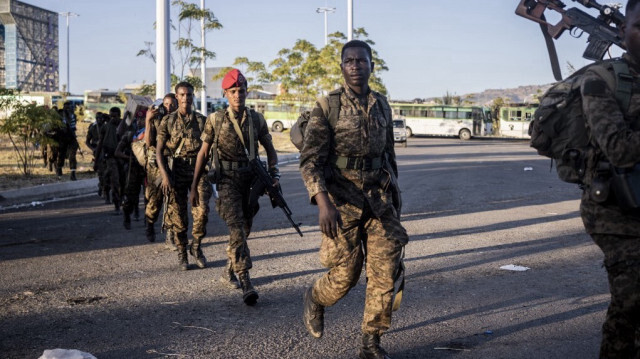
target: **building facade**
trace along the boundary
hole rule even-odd
[[[58,91],[59,85],[58,13],[34,6],[15,0],[0,0],[0,87],[20,90],[24,92],[43,91],[49,92]]]

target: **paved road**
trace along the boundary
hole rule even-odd
[[[110,215],[112,209],[95,196],[48,204],[38,208],[0,211],[0,358],[37,358],[47,348],[76,348],[106,358],[355,358],[364,296],[364,280],[342,301],[326,311],[326,335],[318,341],[307,335],[300,319],[302,291],[324,271],[317,259],[319,235],[315,208],[310,206],[295,163],[283,166],[283,187],[296,221],[302,222],[303,238],[299,238],[280,211],[263,202],[249,243],[254,261],[252,276],[261,296],[256,307],[242,305],[240,292],[227,290],[216,280],[224,263],[226,231],[217,215],[211,216],[204,251],[210,263],[204,270],[177,271],[177,254],[164,250],[162,243],[146,243],[142,222],[135,223],[131,232],[123,229],[120,217]],[[597,358],[600,328],[609,298],[605,273],[601,266],[601,254],[584,233],[578,211],[578,188],[559,181],[549,169],[549,161],[536,155],[523,141],[411,138],[408,148],[397,148],[405,205],[402,217],[411,237],[406,253],[407,287],[402,309],[395,314],[391,332],[383,337],[383,345],[397,358]],[[511,264],[531,268],[523,272],[500,270],[501,266]]]

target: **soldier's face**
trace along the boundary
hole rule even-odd
[[[192,89],[187,87],[179,87],[176,92],[176,96],[178,104],[178,108],[181,113],[190,113],[192,108],[194,94]]]
[[[175,111],[177,107],[177,101],[171,98],[165,98],[163,101],[163,105],[169,114],[170,111],[171,112]]]
[[[625,17],[625,22],[622,27],[623,40],[627,48],[628,53],[636,62],[640,62],[640,5],[636,5]]]
[[[346,83],[351,87],[361,88],[367,84],[374,65],[369,56],[366,49],[358,47],[351,47],[344,50],[341,66],[342,73]]]
[[[227,98],[231,109],[237,112],[244,108],[247,95],[247,89],[244,85],[240,87],[235,87],[225,90],[225,95]]]

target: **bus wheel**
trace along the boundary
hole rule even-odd
[[[281,122],[277,121],[278,122],[274,122],[272,126],[272,131],[277,132],[282,132],[283,130],[283,124]]]
[[[407,138],[410,137],[414,136],[413,135],[412,131],[410,127],[406,127],[406,134]]]
[[[467,140],[471,139],[471,132],[467,129],[462,129],[459,133],[459,138],[462,140]]]

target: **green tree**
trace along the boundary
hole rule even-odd
[[[230,71],[235,67],[239,68],[245,77],[248,83],[248,91],[262,90],[264,85],[272,80],[272,77],[263,62],[251,61],[246,57],[237,57],[231,67],[223,67],[218,73],[213,76],[212,80],[217,80],[221,79]]]
[[[281,49],[278,53],[279,57],[272,61],[269,65],[273,70],[271,72],[271,78],[281,86],[281,93],[277,94],[276,100],[295,100],[305,102],[310,102],[316,99],[319,94],[318,80],[325,74],[324,69],[320,66],[318,49],[312,44],[305,40],[298,39],[295,44],[291,49]]]
[[[7,115],[0,120],[0,133],[7,135],[13,147],[17,162],[25,176],[31,175],[35,160],[35,154],[38,146],[43,146],[55,142],[46,133],[64,126],[56,110],[32,103],[26,103],[20,99],[20,95],[18,91],[7,89],[0,89],[0,112]]]

